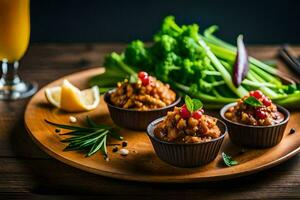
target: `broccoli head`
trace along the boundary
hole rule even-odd
[[[182,32],[181,37],[188,37],[192,38],[196,41],[198,41],[200,37],[199,36],[199,26],[197,24],[193,24],[191,25],[183,25],[182,28]]]
[[[174,70],[181,70],[179,69],[181,68],[176,65],[181,62],[181,58],[177,55],[175,53],[171,52],[172,53],[166,54],[168,55],[155,66],[155,73],[157,77],[161,80],[165,82],[170,82],[170,73]]]
[[[168,35],[161,35],[160,37],[156,37],[154,43],[152,50],[152,53],[156,55],[154,56],[160,57],[164,57],[170,52],[177,52],[177,40],[172,37]]]
[[[146,64],[149,56],[148,53],[147,49],[145,47],[143,42],[139,40],[135,40],[129,44],[125,51],[125,62],[129,65],[140,68],[141,67]]]
[[[182,32],[182,31],[181,27],[177,25],[175,21],[175,17],[173,16],[167,16],[164,20],[161,27],[161,29],[154,37],[154,41],[155,39],[155,38],[160,36],[163,35],[168,35],[175,38],[179,36]]]
[[[199,60],[204,58],[205,56],[205,52],[203,48],[199,45],[197,41],[190,37],[184,36],[180,42],[181,42],[181,53],[183,56],[188,58],[192,60]]]

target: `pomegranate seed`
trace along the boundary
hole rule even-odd
[[[266,106],[270,106],[272,103],[272,102],[269,98],[265,97],[263,100],[263,104]]]
[[[143,71],[142,71],[138,73],[138,77],[141,79],[143,79],[143,78],[148,76],[148,73]]]
[[[145,76],[145,77],[141,79],[142,83],[143,86],[147,86],[150,82],[150,80],[148,76]]]
[[[190,117],[190,113],[187,108],[181,108],[181,113],[180,113],[182,118],[186,119]]]
[[[250,96],[252,96],[256,98],[257,99],[259,99],[263,97],[264,96],[262,92],[259,90],[254,90],[256,91],[251,91],[250,94]]]
[[[265,112],[258,109],[258,111],[257,109],[255,113],[256,115],[259,119],[265,119],[267,116]]]
[[[182,108],[187,108],[185,103],[184,105],[183,103]]]
[[[203,115],[204,112],[204,109],[200,109],[200,113],[201,111]]]
[[[202,116],[202,112],[200,111],[195,111],[194,113],[193,111],[192,117],[196,119],[200,119]]]

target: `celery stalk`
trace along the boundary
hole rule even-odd
[[[200,37],[199,42],[199,43],[204,50],[205,50],[207,55],[213,64],[216,69],[220,72],[225,82],[230,89],[240,97],[242,97],[248,93],[246,89],[245,89],[241,86],[237,88],[236,88],[232,82],[231,76],[226,69],[221,63],[219,60],[213,53],[203,40]]]

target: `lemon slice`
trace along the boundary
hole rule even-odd
[[[62,86],[60,87],[47,88],[45,91],[45,95],[49,103],[63,110],[70,112],[79,112],[91,110],[95,109],[98,105],[100,101],[99,94],[99,89],[97,86],[84,90],[81,91],[73,85],[68,81],[64,79]]]
[[[49,88],[45,90],[45,95],[49,103],[50,103],[56,107],[60,107],[61,91],[61,87],[52,87],[54,88]]]

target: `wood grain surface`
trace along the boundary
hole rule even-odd
[[[44,94],[45,88],[54,87],[62,84],[64,79],[68,80],[79,88],[84,89],[88,88],[88,81],[91,77],[104,71],[103,68],[98,67],[72,74],[54,81],[43,88],[34,96],[28,104],[25,113],[25,126],[29,134],[36,143],[43,150],[53,157],[67,164],[86,171],[105,176],[119,179],[132,180],[146,182],[168,182],[172,183],[181,182],[191,182],[214,181],[247,175],[276,165],[288,159],[297,154],[300,150],[300,130],[293,134],[289,134],[290,128],[300,129],[298,122],[300,118],[300,112],[293,112],[282,140],[279,144],[272,148],[262,149],[245,149],[237,146],[230,142],[229,137],[226,136],[218,156],[214,161],[204,166],[196,168],[182,168],[174,167],[163,162],[156,156],[150,141],[147,135],[144,131],[132,131],[127,129],[121,128],[120,133],[128,143],[128,149],[130,154],[125,157],[117,153],[112,153],[113,146],[108,147],[109,156],[110,160],[108,162],[104,160],[99,152],[89,158],[85,158],[84,153],[73,151],[62,151],[67,145],[59,141],[64,138],[55,133],[55,128],[45,123],[44,119],[61,124],[70,124],[69,119],[70,116],[75,116],[78,120],[77,124],[83,124],[87,115],[98,123],[113,124],[102,95],[99,107],[93,111],[78,113],[72,113],[64,112],[50,105],[47,101]],[[240,164],[233,167],[226,167],[223,162],[221,156],[221,152],[225,152],[235,158]],[[109,143],[119,143],[115,140],[109,140]],[[214,111],[213,116],[217,116],[218,112]]]
[[[84,199],[88,197],[92,199],[154,199],[270,199],[300,199],[300,158],[299,154],[285,163],[270,169],[253,175],[225,181],[191,184],[159,184],[139,183],[108,178],[88,173],[66,165],[50,157],[39,149],[28,136],[25,130],[23,119],[24,111],[29,99],[10,102],[0,101],[0,199]],[[63,44],[33,44],[29,49],[21,64],[20,72],[25,79],[36,80],[42,86],[64,75],[84,69],[88,66],[99,66],[102,62],[105,54],[113,50],[119,51],[125,46],[116,44]],[[278,47],[262,46],[249,47],[250,54],[261,59],[272,59],[276,57]],[[277,60],[283,71],[287,71],[282,62]],[[300,46],[295,49],[300,55]]]

